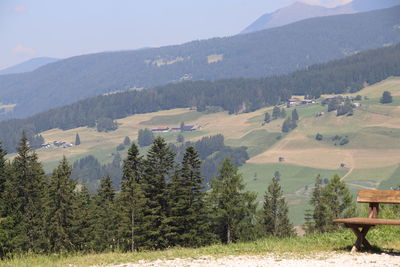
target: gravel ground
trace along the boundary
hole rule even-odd
[[[286,267],[297,266],[315,267],[338,266],[344,267],[347,266],[374,266],[378,267],[395,266],[400,266],[400,256],[387,254],[379,254],[357,253],[353,254],[347,253],[328,253],[324,254],[318,254],[311,256],[298,257],[292,256],[279,256],[271,254],[256,256],[231,256],[219,258],[209,257],[207,256],[194,259],[182,259],[178,258],[171,260],[158,260],[150,262],[141,261],[135,264],[129,263],[114,265],[109,265],[113,267],[134,267],[138,266],[151,267],[175,267],[186,266],[201,267],[205,266],[209,267],[220,266],[248,267],[265,266],[282,266]]]

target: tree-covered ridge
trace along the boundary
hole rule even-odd
[[[150,49],[93,54],[66,59],[24,74],[4,75],[0,76],[0,102],[17,104],[15,111],[4,115],[21,117],[64,105],[89,97],[105,93],[133,88],[148,88],[189,78],[196,80],[213,80],[243,77],[248,78],[283,74],[304,68],[311,65],[345,57],[360,51],[381,47],[385,45],[400,42],[400,31],[397,27],[400,23],[400,5],[393,8],[364,13],[310,19],[284,26],[249,34],[191,42],[187,44]],[[213,62],[208,59],[214,55],[222,60]]]
[[[6,149],[10,152],[14,151],[20,133],[25,130],[30,140],[34,140],[34,135],[43,131],[55,128],[68,129],[84,126],[95,127],[97,121],[101,118],[117,119],[131,115],[175,108],[190,107],[196,107],[200,111],[205,110],[207,106],[219,106],[231,113],[252,111],[268,105],[273,105],[287,100],[293,94],[302,94],[311,97],[317,97],[323,93],[341,93],[360,90],[366,84],[372,84],[391,76],[400,76],[400,44],[397,45],[364,52],[339,60],[324,64],[315,65],[303,70],[286,75],[269,77],[260,79],[236,79],[213,81],[215,82],[201,81],[172,84],[141,91],[130,91],[82,100],[73,104],[41,113],[25,119],[16,119],[0,122],[0,137]]]

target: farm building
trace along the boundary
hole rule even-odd
[[[297,102],[297,100],[293,98],[291,98],[287,100],[287,105],[288,109],[289,107],[293,107],[296,106]]]
[[[152,132],[160,132],[164,133],[169,132],[170,128],[166,126],[160,126],[160,127],[152,129]]]

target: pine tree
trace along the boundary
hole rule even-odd
[[[274,179],[275,177],[277,181],[280,181],[281,175],[279,171],[275,171],[274,175]]]
[[[281,118],[285,118],[287,114],[286,113],[285,107],[284,109],[283,107],[280,111],[279,117],[280,115]]]
[[[124,139],[123,143],[125,146],[129,146],[131,143],[131,141],[129,137],[127,135]]]
[[[272,113],[272,118],[273,120],[277,119],[280,115],[281,111],[279,107],[278,106],[274,106]]]
[[[295,108],[292,112],[292,116],[290,117],[292,117],[292,121],[298,121],[299,120],[299,116],[296,109]]]
[[[118,206],[120,207],[120,222],[119,231],[123,248],[125,250],[135,251],[142,242],[143,244],[143,234],[141,231],[141,224],[143,219],[143,215],[142,213],[145,200],[141,186],[141,183],[143,179],[143,160],[135,143],[133,143],[129,149],[127,158],[123,164],[123,173],[121,183],[121,191],[118,202]]]
[[[269,123],[271,121],[271,117],[269,113],[267,111],[264,116],[264,121],[265,123]]]
[[[6,253],[10,252],[12,249],[10,241],[10,237],[13,233],[13,224],[11,218],[7,217],[5,205],[6,195],[5,197],[6,184],[8,181],[8,165],[5,158],[6,154],[2,147],[0,142],[0,261],[4,257]]]
[[[254,219],[257,205],[255,202],[256,194],[247,191],[243,193],[244,187],[242,176],[238,173],[238,169],[233,165],[230,159],[225,159],[219,171],[219,175],[212,181],[209,199],[212,212],[213,222],[214,224],[213,229],[223,243],[230,243],[239,240],[243,235],[242,233],[254,227]]]
[[[288,209],[286,201],[283,196],[283,192],[279,184],[278,180],[274,177],[271,184],[269,185],[264,197],[263,216],[263,223],[265,234],[275,236],[282,237],[294,235],[294,231],[293,226],[289,221],[288,214]]]
[[[48,192],[48,209],[47,220],[48,224],[47,229],[50,247],[50,251],[55,252],[65,252],[73,250],[72,235],[73,205],[74,199],[74,190],[76,185],[75,181],[70,179],[71,171],[71,167],[64,155],[62,160],[54,171],[50,181]]]
[[[167,214],[167,194],[166,190],[167,184],[167,180],[171,180],[171,176],[174,166],[174,155],[163,138],[157,137],[154,141],[148,152],[145,162],[145,171],[143,179],[142,186],[146,202],[143,210],[144,214],[143,227],[144,235],[144,246],[147,248],[161,249],[167,247],[167,241],[165,237],[166,233],[166,229],[165,222]]]
[[[324,188],[323,183],[319,175],[316,179],[315,186],[312,197],[310,201],[311,206],[313,206],[313,210],[306,213],[306,223],[305,228],[308,233],[315,232],[325,232],[335,230],[339,227],[331,221],[335,218],[350,217],[354,215],[355,211],[355,206],[348,188],[346,184],[341,180],[339,176],[335,175]]]
[[[78,188],[74,193],[74,198],[72,216],[73,217],[71,229],[72,233],[72,243],[74,244],[74,248],[79,251],[85,251],[89,250],[91,241],[93,240],[93,228],[91,223],[93,223],[92,216],[94,207],[91,200],[90,194],[86,186],[82,185],[78,185],[77,188]]]
[[[37,154],[29,147],[27,136],[23,132],[21,140],[17,149],[18,153],[12,162],[10,178],[6,185],[4,194],[5,198],[4,208],[5,216],[9,217],[9,221],[13,224],[14,235],[10,236],[9,241],[12,245],[15,252],[23,252],[32,251],[37,252],[45,250],[47,246],[45,231],[45,212],[46,208],[45,204],[46,194],[46,178],[42,167],[38,160]]]
[[[81,142],[79,134],[77,132],[75,140],[75,146],[77,146],[81,144]]]
[[[344,181],[342,181],[338,175],[334,175],[334,176],[324,188],[322,191],[322,197],[326,204],[327,203],[329,219],[328,221],[329,223],[328,228],[334,230],[332,229],[337,229],[337,224],[332,224],[332,219],[339,218],[345,218],[353,216],[355,213],[355,205],[353,201],[353,198],[347,186]]]
[[[179,143],[184,143],[185,139],[183,135],[182,134],[178,134],[176,141]]]
[[[138,132],[138,143],[140,147],[145,147],[151,145],[154,140],[154,136],[152,131],[146,128],[147,129],[140,129]]]
[[[380,103],[384,104],[391,103],[392,103],[393,100],[392,97],[391,93],[388,91],[384,91],[380,100]]]
[[[92,222],[93,231],[93,235],[92,248],[97,251],[114,250],[117,248],[118,241],[117,238],[117,223],[118,219],[115,204],[115,191],[113,187],[111,178],[108,176],[100,180],[100,189],[99,187],[97,194],[94,198],[94,206]]]
[[[168,199],[169,203],[169,212],[167,222],[168,227],[167,236],[170,245],[174,245],[194,247],[203,245],[209,243],[211,240],[208,224],[207,212],[204,199],[205,195],[200,172],[201,162],[197,151],[191,146],[186,149],[180,169],[173,177],[168,189],[169,189]]]
[[[316,178],[314,187],[311,198],[309,203],[313,208],[313,210],[307,210],[305,215],[306,215],[305,219],[306,221],[305,225],[305,229],[307,233],[320,232],[326,232],[328,227],[330,218],[327,204],[325,199],[322,197],[323,184],[319,174]]]
[[[285,133],[289,132],[291,130],[292,126],[292,122],[290,117],[289,117],[285,119],[282,125],[282,132]]]
[[[6,168],[6,160],[5,155],[6,157],[6,152],[3,148],[1,142],[0,143],[0,218],[2,217],[3,213],[3,209],[4,205],[3,202],[5,189],[7,177]]]

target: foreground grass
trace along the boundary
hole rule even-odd
[[[141,260],[152,261],[159,259],[163,260],[179,258],[198,258],[204,256],[221,257],[231,255],[260,255],[272,253],[278,256],[291,257],[303,257],[326,252],[348,252],[355,239],[354,235],[348,230],[344,230],[339,232],[326,234],[319,234],[303,237],[297,237],[281,239],[271,238],[266,238],[251,242],[246,242],[229,245],[214,245],[195,249],[183,248],[173,248],[162,251],[150,251],[135,253],[123,253],[115,252],[96,254],[73,254],[61,255],[57,254],[45,255],[27,255],[19,256],[0,262],[0,266],[85,266],[115,264],[131,262],[136,263]],[[368,236],[369,241],[377,247],[377,251],[382,250],[388,252],[400,252],[400,227],[378,227],[371,230]]]

